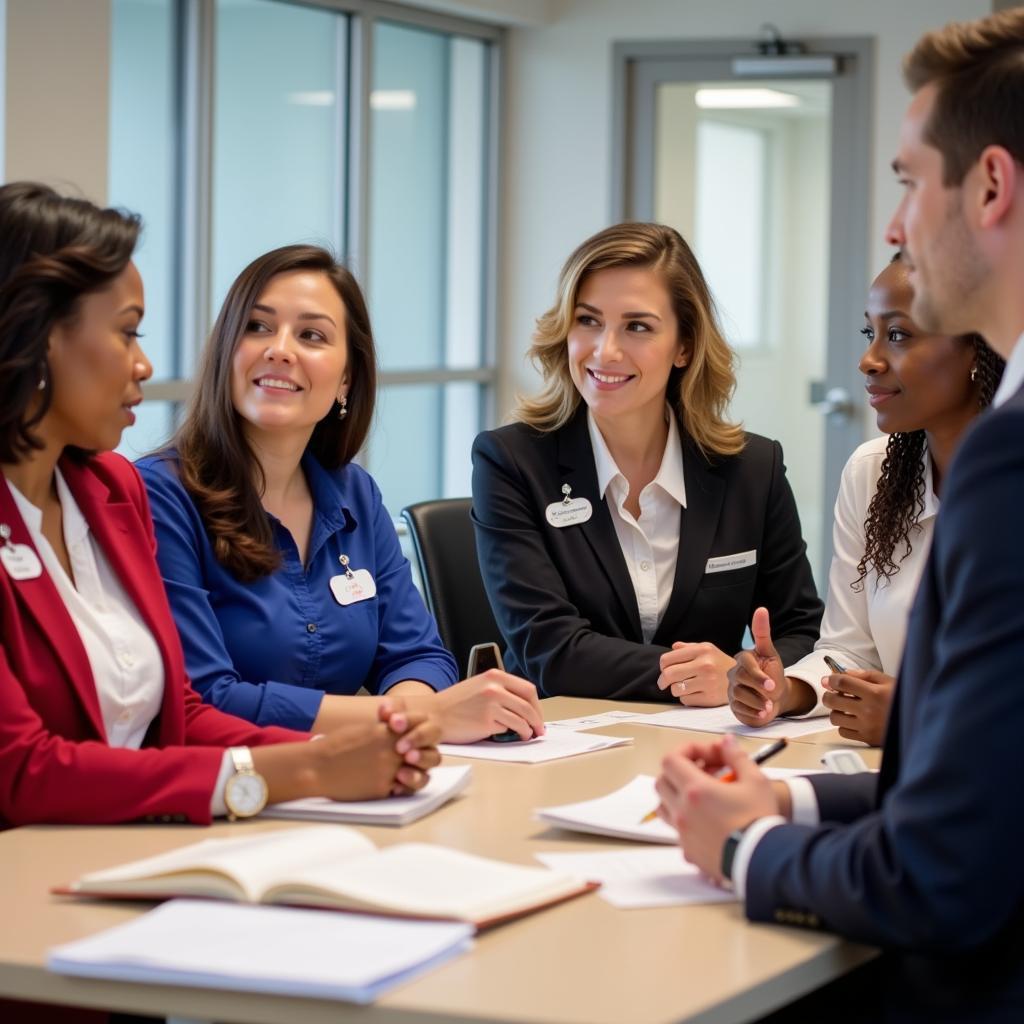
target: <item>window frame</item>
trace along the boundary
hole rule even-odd
[[[344,239],[343,259],[354,268],[369,268],[370,237],[370,97],[373,74],[374,25],[382,21],[486,42],[484,145],[482,168],[484,199],[481,288],[482,332],[479,366],[473,368],[389,369],[378,373],[378,388],[469,382],[481,385],[480,421],[482,427],[493,425],[499,381],[497,334],[498,233],[501,162],[501,131],[506,30],[499,26],[379,0],[271,0],[280,3],[332,12],[348,17],[346,60],[340,62],[347,86],[342,135],[340,237]],[[180,213],[176,225],[174,282],[175,306],[175,376],[145,384],[146,400],[171,402],[175,418],[191,394],[195,364],[211,328],[213,167],[216,42],[216,0],[172,0],[176,30],[177,164],[175,168],[176,205]],[[437,479],[443,487],[444,465],[437,465]]]

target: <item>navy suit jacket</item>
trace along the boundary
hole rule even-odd
[[[746,909],[752,920],[785,920],[818,925],[887,950],[888,1006],[895,1019],[1024,1020],[1024,760],[1024,702],[1018,689],[1024,665],[1024,546],[1020,530],[1024,499],[1024,394],[1022,390],[1002,407],[980,418],[966,436],[948,474],[931,552],[911,615],[895,703],[889,722],[880,775],[812,777],[824,823],[817,829],[790,825],[771,830],[757,846],[747,871]]]
[[[742,453],[706,459],[680,427],[687,506],[680,510],[680,542],[671,597],[651,644],[644,644],[636,597],[607,504],[600,496],[585,407],[583,403],[565,427],[545,433],[519,423],[479,434],[473,446],[473,513],[481,571],[495,617],[507,645],[506,668],[537,683],[542,693],[654,701],[676,700],[656,687],[660,657],[675,641],[710,642],[729,655],[739,649],[754,608],[765,604],[771,612],[777,647],[788,665],[809,652],[817,638],[822,610],[807,559],[794,498],[787,482],[779,443],[749,433]],[[585,524],[554,529],[545,520],[545,507],[561,499],[562,484],[570,484],[573,498],[589,498],[593,515]],[[758,563],[709,574],[705,570],[709,558],[756,550]]]

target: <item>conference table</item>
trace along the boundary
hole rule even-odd
[[[391,991],[370,1008],[322,1000],[61,977],[45,970],[46,949],[130,920],[147,909],[146,904],[82,901],[50,894],[50,889],[79,875],[191,843],[210,835],[241,835],[244,831],[295,827],[294,823],[255,820],[202,828],[181,825],[35,826],[0,832],[0,900],[6,923],[0,931],[0,997],[198,1020],[260,1024],[347,1022],[371,1024],[500,1024],[670,1024],[735,1024],[756,1019],[870,960],[878,951],[816,931],[747,922],[738,903],[618,910],[593,893],[483,932],[471,952]],[[594,731],[633,738],[631,744],[543,764],[509,764],[472,760],[473,779],[466,794],[417,822],[401,829],[365,828],[377,846],[408,840],[443,844],[498,859],[536,865],[536,852],[632,848],[635,844],[554,829],[533,819],[534,809],[602,796],[641,773],[657,774],[661,756],[686,741],[710,735],[629,722]],[[880,753],[846,742],[822,719],[823,731],[794,741],[772,762],[780,766],[818,768],[825,749],[853,746],[875,767]],[[656,712],[666,706],[553,697],[542,703],[547,720],[599,714],[610,709]],[[742,739],[748,749],[761,741]]]

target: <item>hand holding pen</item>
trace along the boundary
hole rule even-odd
[[[751,757],[751,761],[758,765],[762,764],[785,748],[788,742],[786,738],[780,738],[758,749]],[[724,782],[736,782],[736,772],[731,768],[724,766],[714,773],[714,778]],[[658,817],[658,807],[641,818],[640,824],[646,824]]]

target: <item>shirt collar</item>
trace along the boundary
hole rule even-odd
[[[932,461],[928,447],[925,445],[922,459],[923,463],[924,483],[923,508],[918,522],[935,517],[939,510],[939,500],[934,490],[933,481],[933,468]]]
[[[58,467],[55,472],[57,493],[61,508],[61,513],[65,544],[69,547],[78,543],[89,534],[89,526],[63,477]],[[33,535],[38,536],[42,534],[42,511],[25,497],[9,479],[7,482],[23,520]]]
[[[325,527],[332,531],[340,530],[351,531],[358,525],[351,511],[342,482],[343,472],[339,471],[331,472],[324,468],[313,454],[307,451],[303,456],[301,465],[305,474],[312,498],[316,517],[322,520]]]
[[[1007,361],[1001,382],[994,396],[992,406],[997,408],[1019,391],[1024,384],[1024,333],[1018,339]]]
[[[677,420],[670,409],[666,406],[668,425],[668,436],[660,467],[652,483],[656,484],[682,507],[686,508],[686,496],[681,443]],[[618,467],[589,409],[587,413],[587,424],[594,455],[600,498],[604,499],[609,486],[616,477],[621,478],[625,485],[625,479]]]

